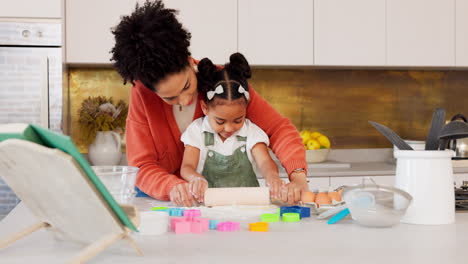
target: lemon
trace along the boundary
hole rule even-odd
[[[304,145],[306,145],[308,140],[311,139],[311,132],[307,130],[302,130],[300,133],[300,135],[302,139]]]
[[[327,139],[329,138],[323,135],[320,136],[315,139],[320,143],[320,145],[326,148],[330,148],[331,144],[329,139]]]
[[[316,139],[321,136],[322,136],[324,135],[318,132],[312,132],[310,136],[315,139]]]
[[[313,140],[312,138],[307,141],[307,149],[310,150],[318,149],[320,148],[320,144],[318,140],[314,139]]]

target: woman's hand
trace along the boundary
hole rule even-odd
[[[178,206],[185,206],[189,207],[194,205],[196,202],[193,197],[189,190],[189,184],[187,183],[181,183],[176,185],[175,185],[170,192],[170,200]]]
[[[299,203],[301,200],[301,196],[303,191],[309,191],[309,189],[306,177],[305,172],[293,172],[290,176],[290,183],[289,183],[282,187],[281,192],[281,199],[291,205]]]
[[[270,195],[271,199],[274,200],[281,200],[281,190],[283,186],[285,186],[286,183],[278,177],[274,177],[276,178],[266,180],[266,186],[269,187]]]
[[[188,187],[189,191],[194,198],[195,199],[201,204],[204,200],[204,196],[205,192],[208,187],[208,183],[206,179],[201,175],[194,175],[189,178],[188,185],[190,186]]]

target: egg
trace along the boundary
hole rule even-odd
[[[319,205],[329,204],[333,203],[332,202],[330,198],[326,192],[319,192],[316,196],[315,203]]]
[[[329,196],[331,200],[333,200],[337,202],[340,202],[342,200],[341,195],[339,192],[329,192],[328,195]]]
[[[314,192],[302,192],[301,199],[302,202],[305,203],[311,203],[315,202],[315,200],[316,196]]]

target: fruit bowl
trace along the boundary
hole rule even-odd
[[[330,150],[329,148],[325,148],[323,149],[318,149],[310,150],[306,150],[306,161],[309,163],[317,163],[326,161],[328,157]]]

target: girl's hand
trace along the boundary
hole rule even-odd
[[[201,204],[204,200],[204,196],[205,192],[208,187],[208,183],[206,179],[202,176],[200,175],[198,176],[195,175],[191,176],[188,183],[189,187],[188,186],[189,191],[194,198],[195,199]]]
[[[270,191],[270,196],[272,200],[280,200],[281,198],[281,189],[286,183],[278,177],[270,180],[266,180],[266,184]]]
[[[178,206],[185,206],[189,207],[195,204],[196,203],[192,195],[189,190],[189,184],[187,183],[181,183],[176,185],[175,185],[170,192],[170,200]]]

